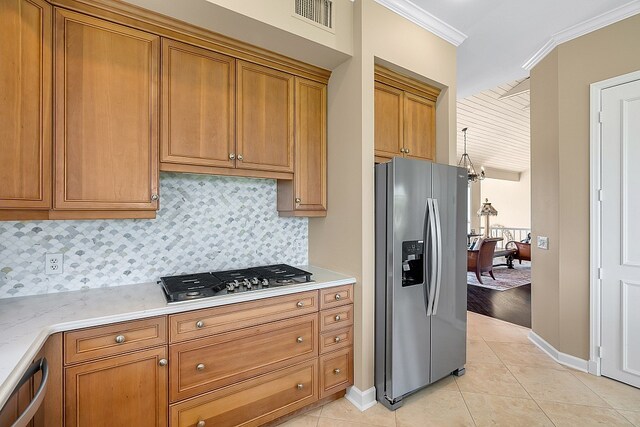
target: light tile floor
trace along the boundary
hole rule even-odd
[[[287,427],[362,427],[369,426],[392,427],[455,426],[635,426],[640,427],[640,390],[606,378],[593,376],[567,368],[555,362],[527,339],[528,329],[473,313],[468,313],[467,374],[458,378],[450,376],[406,399],[404,405],[393,413],[379,404],[362,413],[343,398],[281,424]]]

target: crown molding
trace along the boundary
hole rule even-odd
[[[374,0],[378,3],[384,6],[410,21],[443,39],[457,47],[468,37],[465,34],[441,20],[415,4],[409,0]]]
[[[557,33],[551,36],[550,40],[536,52],[522,66],[525,70],[529,71],[545,57],[556,47],[561,44],[602,28],[637,14],[640,13],[640,0],[634,0],[624,5],[582,22]]]

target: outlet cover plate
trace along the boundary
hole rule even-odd
[[[548,237],[544,236],[537,236],[537,247],[544,250],[548,250]]]
[[[59,253],[51,253],[45,255],[45,274],[52,275],[57,275],[63,273],[63,254]]]

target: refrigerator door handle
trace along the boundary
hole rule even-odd
[[[429,216],[430,244],[431,268],[429,272],[429,296],[427,308],[427,316],[431,316],[433,314],[433,310],[436,288],[436,275],[438,258],[436,244],[436,229],[434,203],[434,199],[428,199],[427,201]]]
[[[436,316],[439,302],[442,277],[442,260],[443,256],[442,241],[442,231],[440,217],[438,200],[433,198],[434,216],[434,220],[436,232],[435,241],[436,239],[437,255],[437,262],[435,286],[435,298],[432,304],[432,315]]]

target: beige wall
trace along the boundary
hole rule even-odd
[[[562,352],[584,359],[589,359],[589,84],[640,69],[640,14],[632,17],[561,45],[531,71],[532,197],[532,220],[533,234],[549,236],[550,251],[534,249],[532,267],[532,318],[533,330]]]
[[[334,70],[329,86],[328,150],[329,154],[328,217],[309,220],[310,263],[352,274],[358,278],[356,290],[355,340],[355,386],[364,391],[373,386],[374,318],[374,222],[373,137],[374,133],[373,90],[374,63],[378,62],[442,88],[443,92],[437,104],[437,156],[439,163],[455,162],[455,99],[456,51],[454,46],[399,16],[371,0],[356,0],[354,4],[354,58]]]
[[[353,53],[352,33],[353,17],[353,3],[349,0],[334,0],[335,19],[333,31],[328,31],[293,15],[293,0],[200,0],[178,1],[154,0],[125,0],[126,2],[161,13],[233,38],[328,69],[332,69],[349,58]]]
[[[501,179],[487,178],[480,182],[481,190],[481,199],[480,204],[472,206],[472,214],[475,214],[482,204],[487,198],[498,211],[498,215],[491,218],[490,225],[499,224],[506,227],[523,228],[530,228],[531,224],[531,185],[530,178],[531,174],[528,170],[521,173],[519,181],[514,181]]]

